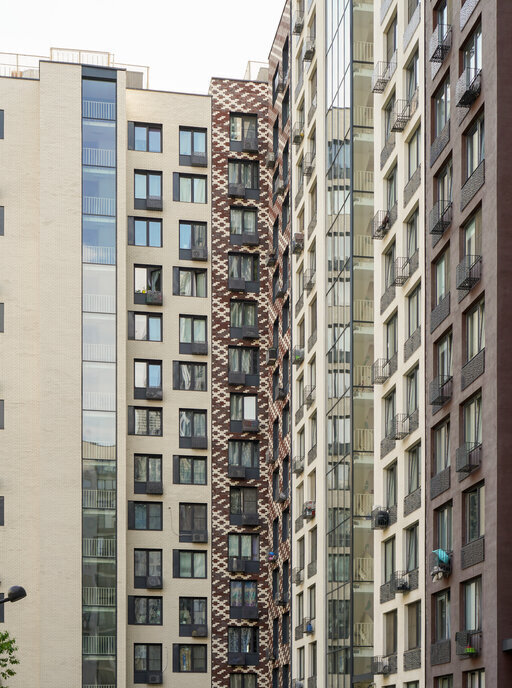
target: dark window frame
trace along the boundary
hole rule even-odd
[[[140,152],[163,153],[163,128],[162,124],[154,123],[149,123],[130,121],[128,124],[128,150]],[[149,150],[149,136],[150,132],[158,132],[159,136],[159,144],[160,142],[159,150]],[[145,130],[145,148],[136,148],[136,129]]]
[[[128,500],[128,530],[149,531],[163,531],[163,502],[155,502],[132,500]],[[146,511],[146,528],[136,528],[135,511],[137,506],[144,506]],[[160,527],[154,528],[148,527],[150,522],[150,508],[154,508],[159,506],[159,513]]]
[[[155,170],[148,170],[134,169],[134,208],[136,209],[163,210],[163,172]],[[137,175],[144,176],[146,185],[146,192],[145,197],[140,198],[136,197],[136,179]],[[160,196],[151,196],[149,192],[150,188],[150,181],[151,177],[156,177],[160,179]]]
[[[128,625],[134,625],[163,626],[163,596],[132,595],[128,595]],[[142,622],[136,621],[135,611],[136,599],[150,600],[156,600],[160,602],[160,621],[157,623],[151,623],[149,619],[149,612],[148,610],[149,604],[146,608],[146,621]]]
[[[185,126],[179,126],[179,164],[181,165],[197,167],[207,167],[208,163],[208,131],[206,128]],[[191,135],[191,154],[185,154],[181,152],[181,133],[187,133]],[[195,134],[204,134],[205,142],[204,152],[195,150],[194,145]]]
[[[163,244],[163,222],[161,218],[129,216],[128,219],[128,245],[152,248],[162,248]],[[150,234],[150,222],[159,225],[160,237],[160,243],[157,245],[151,244],[149,240]],[[136,243],[136,223],[145,223],[146,242],[144,244]]]
[[[207,457],[195,456],[173,455],[173,483],[183,485],[208,485],[207,464]],[[181,482],[181,476],[180,463],[182,459],[187,459],[191,461],[191,470],[192,482]],[[205,482],[197,482],[194,480],[195,474],[195,462],[203,462],[205,465],[204,474]]]

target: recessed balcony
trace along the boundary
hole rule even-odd
[[[469,474],[476,470],[481,466],[482,456],[482,446],[481,442],[468,442],[456,449],[456,472],[460,474]]]
[[[432,380],[429,389],[429,403],[432,405],[442,406],[452,398],[453,378],[451,375],[440,375]]]
[[[430,212],[429,219],[429,230],[431,235],[442,235],[451,224],[452,220],[452,200],[439,200],[433,207]]]
[[[470,108],[480,94],[481,90],[481,83],[482,77],[480,69],[467,67],[458,80],[456,86],[456,106],[459,107]]]
[[[429,60],[432,62],[442,63],[450,50],[452,41],[452,29],[451,25],[447,25],[439,24],[431,35],[429,47]]]

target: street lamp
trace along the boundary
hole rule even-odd
[[[7,596],[0,600],[0,604],[3,604],[7,602],[14,602],[19,600],[27,596],[26,590],[20,586],[12,586],[8,591]]]

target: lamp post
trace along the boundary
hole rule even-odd
[[[0,604],[3,604],[7,602],[14,602],[19,600],[27,596],[27,594],[24,588],[20,586],[12,586],[8,591],[7,596],[0,600]]]

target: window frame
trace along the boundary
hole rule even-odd
[[[203,580],[208,578],[208,565],[207,550],[197,550],[173,549],[173,578],[188,579],[188,580],[197,579]],[[182,575],[181,557],[185,554],[191,554],[190,566],[191,576]],[[195,575],[197,566],[196,559],[204,559],[204,576]]]
[[[163,172],[155,170],[148,170],[134,169],[134,208],[136,209],[163,210]],[[137,196],[137,176],[144,177],[145,179],[145,196]],[[159,195],[151,195],[150,190],[153,178],[159,179],[160,192]]]
[[[162,248],[163,244],[163,222],[161,218],[128,216],[128,245],[152,248]],[[137,243],[137,223],[145,223],[145,243]],[[151,243],[150,239],[151,233],[151,223],[159,226],[159,244]]]
[[[208,179],[207,175],[200,175],[189,173],[173,172],[173,199],[175,202],[186,203],[208,204]],[[190,189],[190,200],[183,199],[182,196],[181,180],[191,180]],[[195,200],[196,193],[195,186],[196,181],[202,181],[204,184],[204,200]]]
[[[197,167],[206,167],[208,164],[208,131],[206,128],[185,126],[180,126],[178,135],[179,141],[179,165]],[[191,138],[190,154],[182,153],[182,134],[190,134]],[[204,151],[195,150],[194,144],[195,134],[200,134],[204,135]]]
[[[207,657],[208,653],[208,644],[191,644],[173,643],[173,673],[207,673],[208,669],[208,661]],[[183,668],[180,655],[184,651],[190,651],[190,669]],[[202,655],[204,652],[204,657],[198,657],[198,655]]]
[[[128,530],[147,531],[163,531],[163,502],[152,502],[146,501],[128,500]],[[137,507],[144,507],[145,511],[145,527],[137,527],[137,517],[136,515]],[[151,511],[156,509],[158,513],[159,527],[149,527],[152,518]]]
[[[128,435],[162,437],[163,433],[163,411],[162,407],[144,406],[128,406]],[[146,432],[137,432],[138,427],[137,422],[138,413],[146,416],[145,424]],[[154,426],[159,432],[150,432],[151,426],[150,418],[152,414],[159,418],[159,426]]]
[[[193,536],[198,536],[202,538],[200,542],[204,542],[208,540],[208,505],[204,503],[183,502],[179,501],[179,542],[189,543],[199,541]],[[191,524],[191,528],[184,527]],[[188,519],[191,523],[185,523]]]
[[[162,674],[162,644],[154,643],[134,643],[133,648],[133,652],[134,662],[133,666],[134,676],[134,683],[147,683],[149,679],[149,675],[153,673]],[[146,647],[146,653],[145,659],[146,665],[146,669],[137,669],[136,659],[137,661],[136,652],[136,647]],[[159,648],[159,668],[153,668],[149,669],[149,648]],[[153,656],[152,660],[154,663],[155,659]]]
[[[207,423],[208,419],[208,415],[207,410],[191,408],[179,408],[178,415],[179,441],[179,447],[188,449],[193,448],[203,449],[207,448],[208,438],[208,427]],[[189,435],[182,435],[182,420],[183,414],[191,414],[190,422],[191,434]],[[198,415],[204,416],[204,435],[200,435],[195,431],[196,419]]]
[[[183,485],[208,485],[208,470],[207,457],[195,456],[173,455],[173,483]],[[182,475],[181,466],[181,459],[189,460],[191,463],[190,471],[192,480],[189,482],[185,482],[181,480]],[[204,475],[204,482],[195,481],[196,467],[196,462],[200,462],[204,464],[204,470],[201,471],[200,475]]]
[[[193,391],[204,392],[208,391],[208,378],[207,363],[192,361],[173,361],[173,389],[183,391]],[[184,366],[191,366],[190,377],[190,386],[188,387],[182,386],[183,375],[181,371]],[[198,368],[203,371],[203,375],[198,375]],[[199,383],[204,382],[204,388]]]
[[[179,354],[190,354],[207,355],[208,351],[208,320],[207,316],[180,313],[179,318]],[[182,341],[183,326],[181,322],[185,320],[191,320],[190,327],[191,341],[189,342]],[[195,341],[195,329],[196,323],[204,323],[205,337],[204,341]]]
[[[140,152],[163,153],[163,125],[156,123],[147,123],[132,121],[128,122],[128,150]],[[150,136],[151,132],[159,134],[159,150],[150,149]],[[145,148],[137,148],[137,129],[144,130],[145,132]]]
[[[146,312],[128,311],[128,339],[135,341],[150,341],[159,342],[163,341],[163,329],[162,327],[163,315],[159,313],[150,313]],[[146,327],[145,325],[146,334],[145,338],[136,338],[137,330],[137,318],[146,318]],[[159,339],[149,338],[151,333],[151,320],[159,321]]]
[[[155,488],[163,490],[163,479],[162,475],[163,465],[163,459],[162,454],[144,454],[136,452],[134,455],[134,494],[155,494]],[[150,477],[150,463],[156,461],[159,465],[159,472],[160,480],[145,480],[147,481],[137,480],[137,470],[136,468],[138,459],[145,459],[146,466],[145,467],[146,478]]]
[[[149,588],[151,582],[151,588],[157,589],[162,587],[163,571],[163,549],[145,548],[134,548],[134,580],[133,587],[136,589],[145,589]],[[150,554],[159,554],[160,563],[156,565],[160,572],[159,575],[154,576],[149,573],[150,567],[154,565],[149,562]],[[144,553],[145,563],[145,575],[137,575],[137,569],[138,565],[137,560],[137,552]],[[149,581],[150,578],[159,579],[155,581]]]
[[[163,626],[163,596],[132,595],[128,595],[128,625],[134,625]],[[159,618],[158,622],[150,622],[149,601],[151,600],[157,601],[160,603]],[[136,620],[136,612],[137,600],[146,600],[146,620],[141,622]]]

